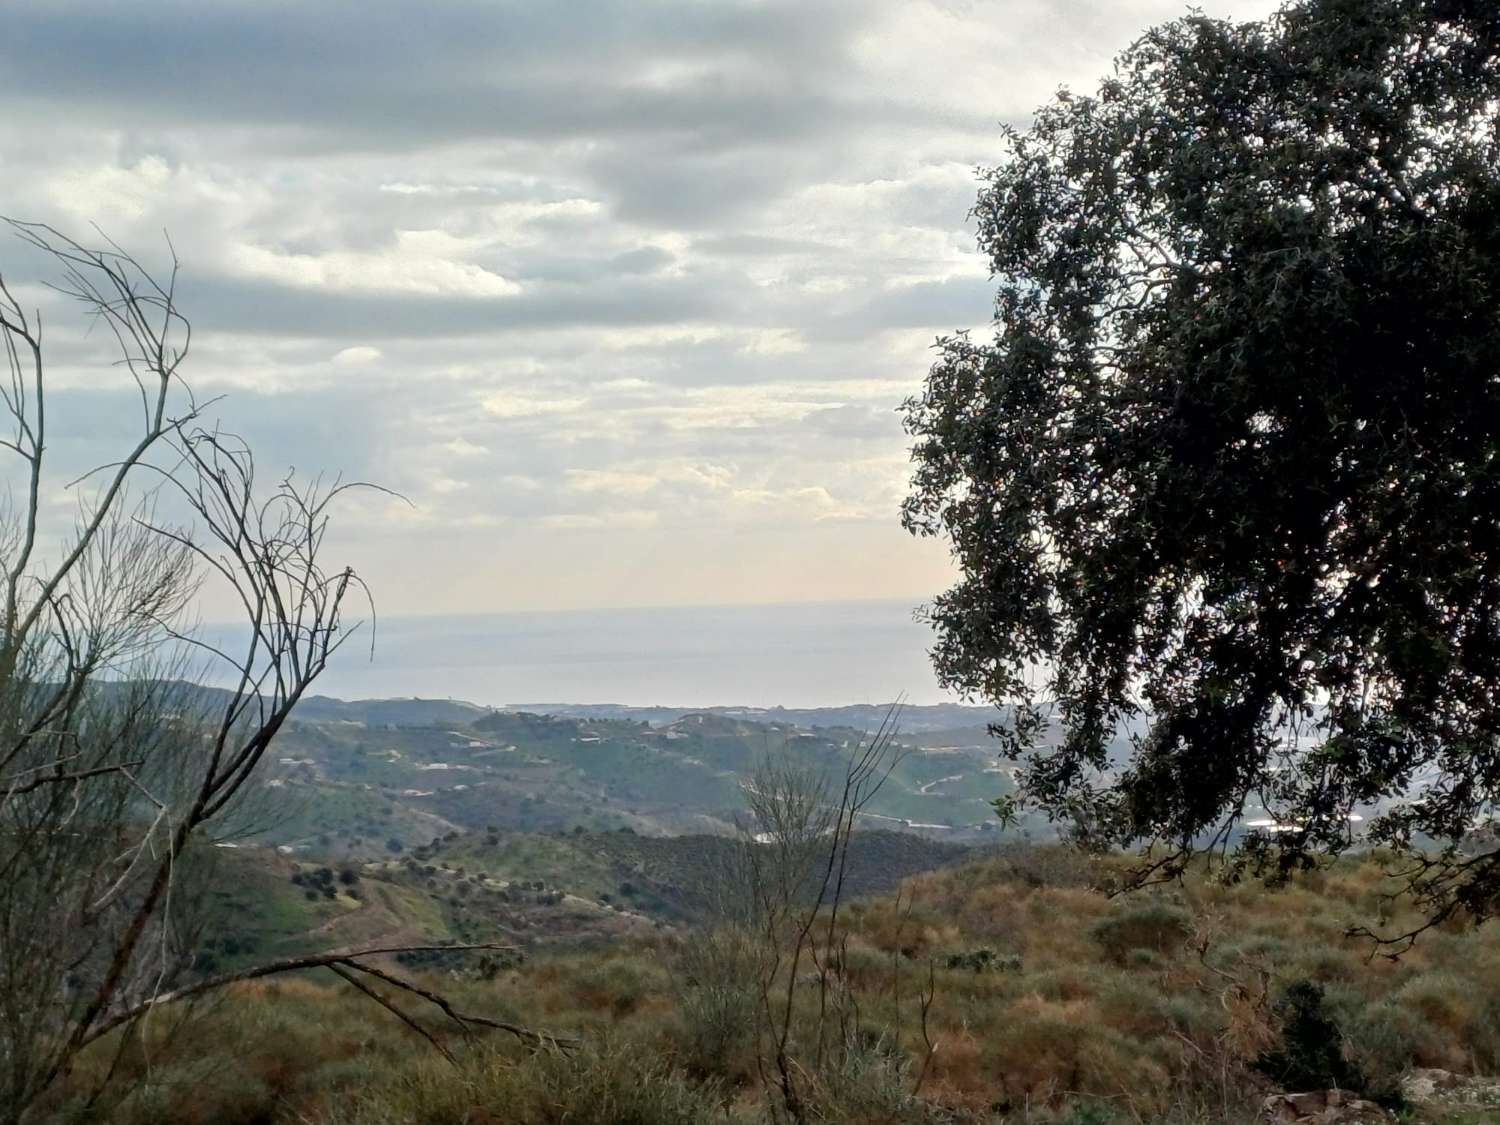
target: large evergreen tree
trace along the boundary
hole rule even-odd
[[[1500,801],[1500,3],[1490,0],[1304,0],[1257,24],[1189,17],[1152,30],[1122,55],[1094,97],[1059,95],[1026,130],[1006,134],[1004,160],[987,173],[974,214],[999,287],[994,339],[946,338],[922,394],[905,405],[916,469],[903,520],[915,532],[949,537],[962,578],[930,607],[940,679],[973,695],[1016,706],[1004,735],[1029,753],[1024,792],[1101,843],[1166,841],[1174,864],[1259,804],[1298,829],[1280,839],[1282,862],[1294,863],[1347,842],[1352,808],[1380,803],[1371,837],[1403,847],[1434,839],[1455,849],[1417,877],[1436,914],[1500,907],[1500,851],[1457,850]],[[1109,748],[1133,730],[1124,762]]]

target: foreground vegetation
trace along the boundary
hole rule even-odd
[[[1111,898],[1125,861],[1091,860],[1061,848],[1017,848],[978,862],[912,878],[897,895],[847,903],[820,955],[827,978],[805,963],[794,981],[792,1053],[805,1081],[804,1119],[833,1122],[1250,1121],[1266,1091],[1334,1080],[1399,1106],[1401,1075],[1413,1066],[1500,1073],[1500,929],[1445,922],[1395,961],[1346,931],[1361,924],[1396,930],[1420,920],[1375,859],[1349,860],[1271,891],[1257,884],[1224,885],[1199,870],[1171,887]],[[657,933],[599,948],[530,956],[507,966],[425,972],[457,1005],[578,1039],[577,1048],[533,1047],[501,1036],[465,1039],[436,1012],[409,1009],[412,1021],[454,1055],[451,1061],[347,984],[310,975],[239,985],[198,1011],[161,1009],[124,1039],[96,1045],[45,1109],[45,1121],[147,1123],[561,1123],[757,1121],[779,1111],[769,1047],[757,1022],[753,934],[724,927]],[[90,1092],[112,1068],[111,1093],[89,1104]]]

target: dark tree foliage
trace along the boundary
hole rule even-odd
[[[1278,1044],[1255,1060],[1255,1068],[1267,1076],[1281,1089],[1297,1091],[1339,1089],[1362,1093],[1370,1092],[1369,1084],[1357,1065],[1345,1058],[1342,1048],[1342,1032],[1327,1011],[1322,986],[1303,978],[1292,983],[1274,1009],[1281,1022],[1281,1038]]]
[[[1462,839],[1500,797],[1500,5],[1493,0],[1308,0],[1261,23],[1233,24],[1192,16],[1153,30],[1122,55],[1094,97],[1059,95],[1025,132],[1007,132],[1003,162],[986,174],[974,215],[999,288],[993,345],[963,336],[943,340],[923,393],[904,407],[916,468],[903,519],[910,531],[949,538],[962,579],[931,605],[937,671],[946,685],[1014,707],[1002,735],[1028,756],[1025,793],[1099,843],[1167,842],[1170,869],[1204,841],[1225,842],[1233,817],[1260,804],[1299,829],[1280,838],[1277,856],[1287,867],[1348,842],[1352,807],[1382,804],[1373,837],[1397,845]],[[1417,874],[1435,912],[1496,910],[1500,852],[1460,857]]]

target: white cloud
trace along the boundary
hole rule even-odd
[[[382,353],[379,348],[360,345],[342,349],[332,357],[332,363],[341,366],[364,366],[375,362],[382,358]]]
[[[768,598],[795,591],[804,567],[837,573],[840,593],[924,589],[938,569],[927,556],[911,571],[896,513],[909,468],[896,406],[921,386],[934,333],[987,322],[990,286],[965,215],[977,189],[973,170],[999,155],[999,122],[1018,122],[1062,83],[1081,90],[1148,24],[1182,14],[1181,0],[1083,4],[1061,0],[775,0],[747,5],[671,0],[609,4],[593,19],[565,5],[488,5],[432,0],[419,20],[385,0],[368,0],[350,20],[323,6],[269,6],[234,0],[198,6],[186,39],[175,6],[80,0],[69,6],[19,5],[0,40],[0,90],[25,109],[0,122],[8,211],[89,236],[89,222],[154,262],[165,260],[164,226],[183,260],[180,295],[196,333],[184,374],[200,391],[229,394],[217,411],[254,442],[260,463],[346,471],[418,499],[420,507],[355,496],[342,515],[378,570],[388,558],[409,558],[381,607],[420,613],[440,591],[475,590],[473,609],[590,600],[567,583],[592,567],[610,590],[628,586],[611,551],[579,559],[575,534],[596,530],[641,543],[640,596],[663,603],[700,589],[718,554],[772,558],[785,536],[786,574],[760,567],[749,581]],[[134,402],[116,370],[98,362],[105,340],[48,304],[58,431],[90,434],[66,455],[98,463]],[[873,526],[854,565],[831,559],[855,521]],[[526,557],[531,587],[489,581],[490,569]],[[246,51],[247,35],[275,38],[276,53]],[[1232,14],[1260,16],[1274,0],[1245,0]],[[157,66],[165,35],[175,43],[172,68]],[[1209,15],[1229,14],[1228,0],[1208,0]]]
[[[511,419],[576,413],[584,408],[586,400],[582,398],[543,399],[501,391],[483,398],[483,408],[495,418]]]
[[[232,248],[229,256],[232,267],[247,276],[297,288],[342,291],[372,291],[475,298],[511,297],[522,291],[519,285],[477,265],[445,256],[439,251],[448,241],[434,232],[398,232],[397,247],[389,252],[334,251],[318,254],[293,254],[244,243]]]
[[[648,510],[623,510],[591,514],[557,514],[544,517],[541,522],[544,527],[559,530],[581,530],[630,529],[635,530],[653,528],[660,524],[660,512]]]
[[[489,452],[487,448],[469,441],[460,435],[440,447],[448,453],[457,457],[469,458],[483,456]]]
[[[755,331],[740,350],[749,354],[769,356],[792,355],[806,351],[808,346],[806,341],[797,331],[790,329],[770,329]]]
[[[663,482],[657,477],[647,473],[636,473],[606,470],[591,470],[571,469],[566,472],[568,489],[582,493],[603,493],[611,495],[632,497],[644,495],[656,489]]]
[[[673,345],[698,345],[721,340],[729,333],[724,326],[697,324],[681,324],[630,328],[606,331],[600,335],[598,343],[603,348],[615,350],[658,348]]]

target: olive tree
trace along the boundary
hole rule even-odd
[[[1473,828],[1494,815],[1500,786],[1500,6],[1478,0],[1303,0],[1262,22],[1230,23],[1192,15],[1146,32],[1090,96],[1060,92],[1026,130],[1005,133],[1003,161],[985,172],[974,215],[998,288],[993,338],[947,337],[922,392],[904,405],[915,470],[902,518],[912,532],[948,538],[961,577],[927,609],[937,635],[933,661],[944,683],[1010,708],[1000,733],[1024,757],[1025,796],[1099,844],[1155,842],[1153,871],[1174,872],[1195,848],[1226,843],[1243,813],[1262,806],[1286,828],[1272,851],[1282,871],[1349,844],[1353,809],[1378,809],[1367,838],[1422,853],[1411,875],[1437,918],[1464,909],[1482,917],[1500,907],[1500,851],[1464,848]]]

